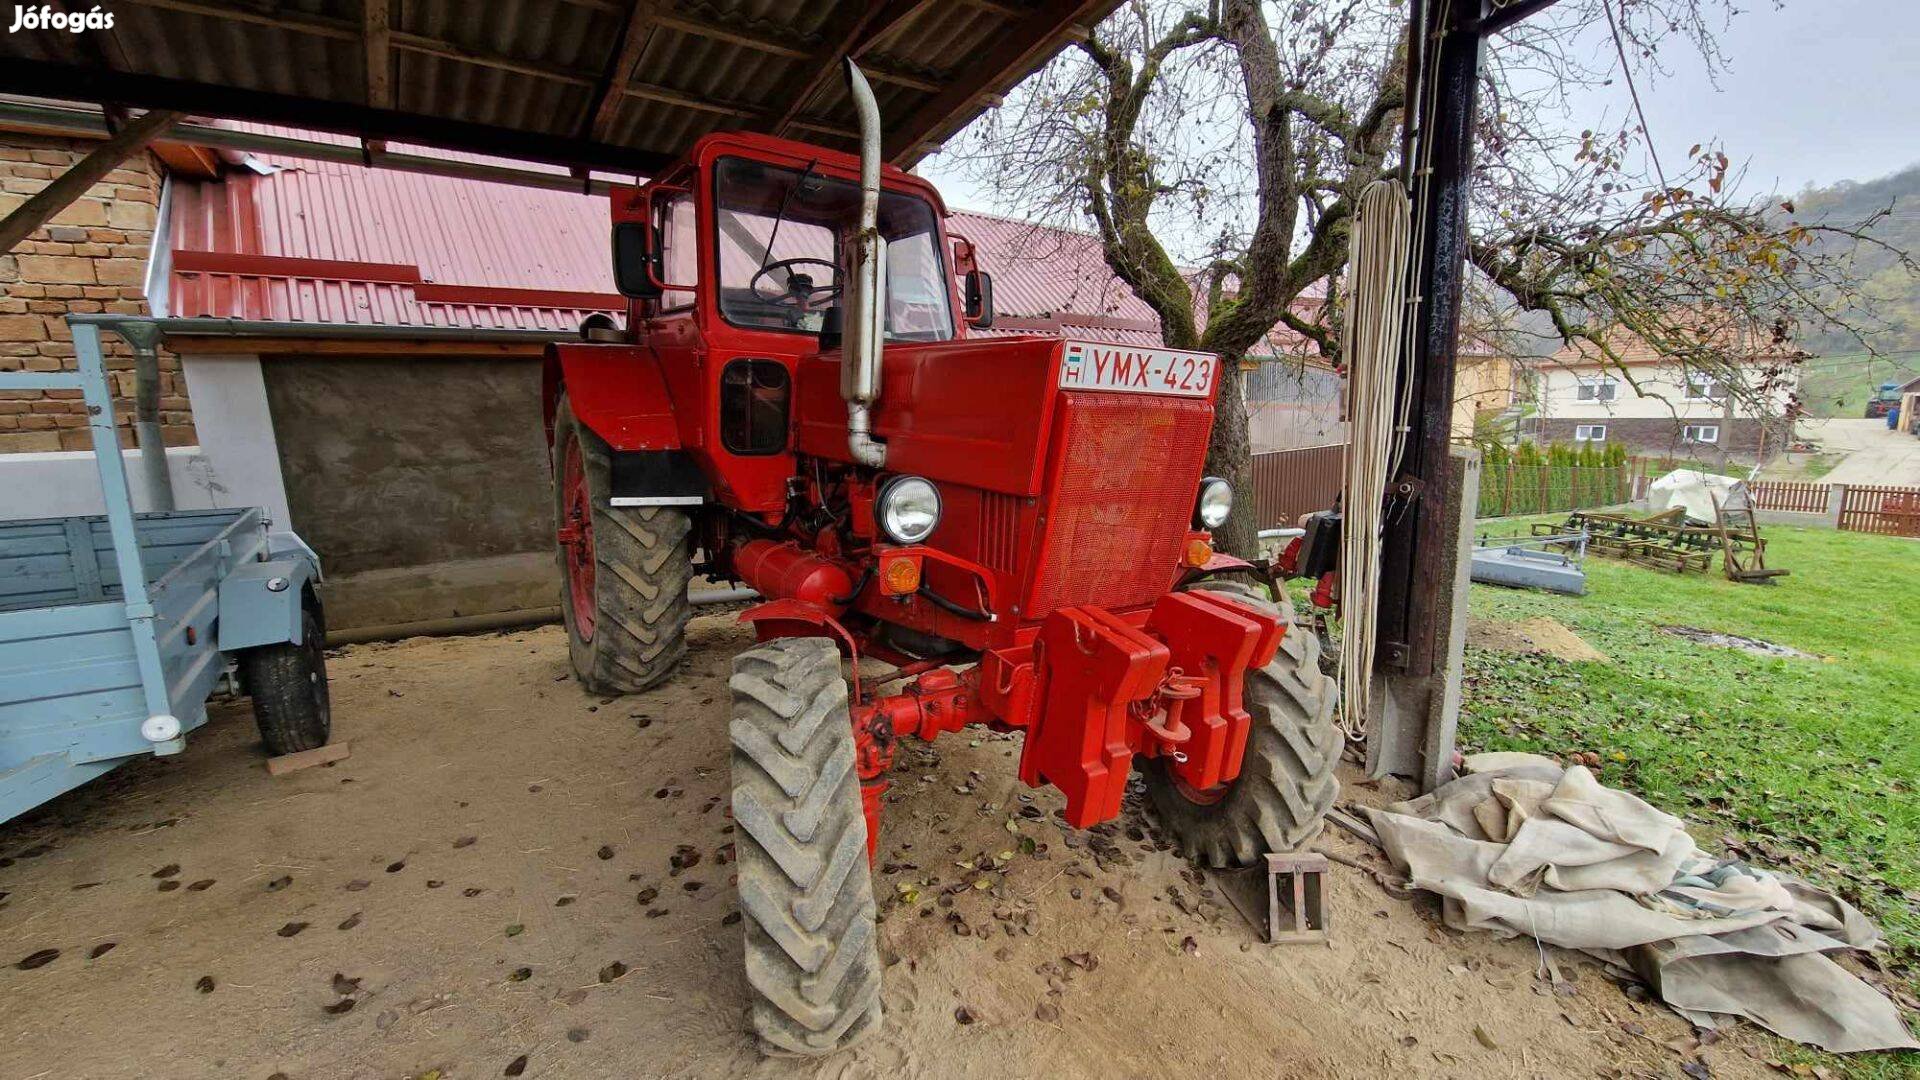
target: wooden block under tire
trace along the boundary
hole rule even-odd
[[[347,758],[350,754],[350,741],[342,740],[310,750],[269,758],[266,763],[267,772],[276,777],[319,765],[329,764]]]

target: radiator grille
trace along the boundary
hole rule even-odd
[[[1019,507],[1018,499],[1014,496],[989,491],[983,493],[980,520],[980,562],[988,568],[1007,573],[1017,572],[1019,564],[1016,547]]]
[[[1044,545],[1024,616],[1036,620],[1056,608],[1081,604],[1117,609],[1150,603],[1172,587],[1182,542],[1188,530],[1212,416],[1209,402],[1131,394],[1063,393],[1063,417],[1052,450]]]

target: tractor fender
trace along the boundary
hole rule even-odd
[[[1215,553],[1202,567],[1185,570],[1176,585],[1176,589],[1185,589],[1201,581],[1229,574],[1248,574],[1276,590],[1280,587],[1274,578],[1271,568],[1224,553]]]
[[[858,673],[859,651],[855,638],[827,609],[808,601],[792,598],[777,598],[752,606],[738,616],[738,621],[753,626],[758,642],[765,642],[787,637],[822,637],[835,641],[850,660],[853,687],[860,686]]]
[[[634,345],[577,342],[548,344],[543,361],[543,417],[549,449],[555,442],[554,419],[560,395],[564,389],[575,417],[616,451],[675,451],[682,447],[671,394],[658,362],[651,352]]]

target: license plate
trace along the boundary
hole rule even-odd
[[[1211,397],[1221,362],[1215,355],[1205,353],[1067,341],[1059,385],[1064,389],[1113,391],[1189,397]]]

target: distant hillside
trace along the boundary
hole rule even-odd
[[[1866,342],[1834,330],[1806,328],[1798,342],[1815,356],[1805,363],[1801,397],[1813,416],[1858,416],[1870,391],[1882,382],[1920,373],[1920,279],[1899,266],[1891,254],[1870,246],[1857,246],[1852,254],[1869,300],[1864,309],[1850,312],[1849,320],[1873,328]],[[1920,164],[1883,178],[1865,182],[1843,181],[1826,188],[1810,188],[1793,197],[1798,219],[1808,222],[1855,223],[1891,205],[1893,211],[1873,228],[1874,236],[1897,248],[1920,256]],[[1862,345],[1870,345],[1880,356],[1871,356]]]

